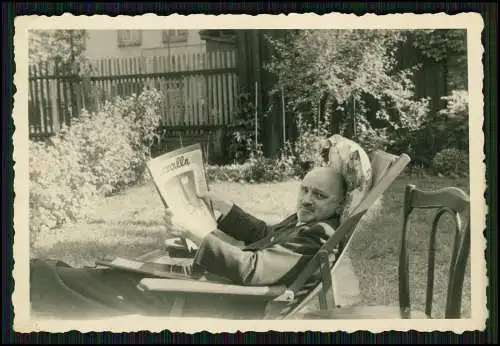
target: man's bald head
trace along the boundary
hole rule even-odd
[[[300,222],[307,222],[323,220],[332,217],[337,213],[345,195],[345,191],[343,177],[334,169],[330,167],[316,167],[307,174],[302,181],[298,197],[297,206],[297,212]]]
[[[330,167],[316,167],[306,174],[301,184],[313,185],[322,190],[329,193],[340,197],[344,197],[344,183],[342,175],[334,169]]]

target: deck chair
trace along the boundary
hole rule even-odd
[[[187,311],[183,307],[186,300],[203,298],[210,300],[217,299],[235,302],[246,302],[246,307],[259,306],[266,306],[263,310],[257,309],[254,313],[246,314],[242,313],[242,308],[233,308],[239,310],[230,318],[257,319],[289,319],[315,298],[319,299],[321,309],[327,310],[335,306],[332,282],[332,275],[336,265],[342,257],[360,221],[372,204],[379,199],[410,162],[409,156],[405,154],[396,156],[383,151],[376,151],[372,157],[371,164],[373,172],[372,177],[372,188],[358,205],[338,228],[333,235],[312,258],[290,286],[277,285],[273,286],[243,286],[214,281],[205,280],[148,278],[142,279],[138,285],[138,289],[151,292],[167,292],[177,298],[169,316],[202,317],[207,317],[211,315],[198,311]],[[338,253],[334,254],[334,249],[338,249]]]
[[[305,314],[304,317],[310,319],[367,319],[372,318],[417,319],[427,319],[432,318],[432,308],[434,288],[435,271],[436,235],[440,219],[444,214],[449,213],[455,218],[455,234],[450,263],[447,288],[447,296],[444,314],[445,319],[456,319],[461,317],[462,293],[470,247],[470,203],[469,196],[462,190],[455,187],[446,187],[431,191],[425,191],[418,189],[413,185],[407,184],[405,191],[401,240],[401,247],[399,261],[399,306],[359,306],[343,308],[335,308]],[[419,209],[437,209],[431,228],[428,258],[427,283],[425,312],[411,309],[410,298],[408,242],[408,227],[409,218],[413,211]]]

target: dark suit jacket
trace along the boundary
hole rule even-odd
[[[233,238],[244,242],[245,246],[241,247],[230,244],[217,235],[217,230],[205,237],[194,259],[194,264],[211,273],[225,277],[237,284],[246,285],[259,285],[290,284],[331,235],[340,222],[337,218],[305,225],[297,226],[297,215],[293,214],[278,224],[271,226],[249,214],[234,204],[228,214],[218,221],[218,229]]]

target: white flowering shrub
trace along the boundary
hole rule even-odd
[[[92,202],[97,195],[96,186],[96,178],[89,170],[85,170],[81,164],[81,153],[71,141],[61,141],[57,139],[51,144],[30,142],[29,153],[29,177],[30,181],[29,192],[29,220],[31,240],[35,241],[38,235],[60,227],[70,221],[80,220],[87,205]]]

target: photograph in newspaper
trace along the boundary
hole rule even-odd
[[[149,161],[147,165],[157,189],[164,204],[172,213],[176,225],[185,228],[202,237],[207,234],[216,229],[217,226],[213,211],[202,199],[197,196],[197,192],[204,192],[208,190],[208,187],[204,170],[202,149],[200,144],[197,144],[171,151]]]

